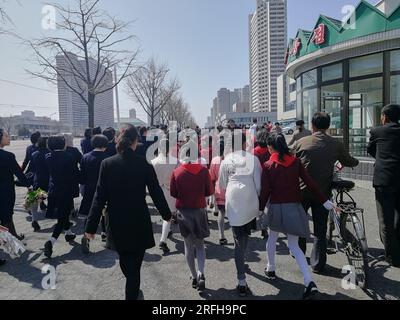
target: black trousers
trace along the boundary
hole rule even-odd
[[[58,218],[57,223],[54,228],[52,236],[53,238],[58,239],[62,232],[70,230],[70,218],[69,220],[71,210],[73,207],[73,200],[70,200],[72,201],[61,203],[63,204],[58,204],[58,208],[56,205],[57,214]]]
[[[145,250],[141,250],[136,252],[122,252],[118,251],[120,262],[120,266],[123,273],[126,278],[126,300],[137,300],[138,298],[140,287],[140,272],[145,253]]]
[[[400,191],[398,188],[388,187],[376,187],[375,189],[377,209],[379,224],[380,238],[385,248],[386,258],[394,264],[392,265],[400,266]]]
[[[310,208],[312,212],[313,223],[314,243],[313,248],[310,259],[312,269],[318,272],[322,271],[326,265],[327,259],[327,235],[328,223],[329,211],[324,208],[318,201],[309,196],[305,196],[302,204],[305,211],[308,212]],[[307,239],[303,238],[299,238],[299,245],[302,251],[306,254],[307,243]]]

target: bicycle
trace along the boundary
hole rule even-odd
[[[328,239],[330,243],[334,242],[336,247],[336,251],[339,252],[338,242],[335,238],[339,238],[350,265],[354,268],[356,283],[360,288],[365,290],[367,288],[369,277],[368,254],[368,246],[365,231],[364,209],[359,208],[349,192],[355,188],[355,182],[343,180],[339,178],[332,183],[332,189],[334,193],[333,199],[340,213],[334,210],[330,210],[329,237]],[[337,235],[334,237],[334,230],[336,230]]]

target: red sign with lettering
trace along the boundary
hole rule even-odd
[[[301,40],[302,39],[296,38],[294,41],[292,49],[290,53],[290,55],[297,55],[300,51],[302,45]]]
[[[314,31],[313,37],[312,37],[311,41],[317,45],[320,45],[325,43],[325,33],[326,27],[324,24],[320,24]]]

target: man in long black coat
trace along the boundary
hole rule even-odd
[[[382,126],[371,130],[370,142],[368,146],[368,153],[376,159],[373,183],[375,189],[376,195],[377,210],[380,228],[380,236],[385,248],[385,257],[387,262],[393,266],[400,267],[400,123],[400,105],[389,105],[383,108],[381,118]]]

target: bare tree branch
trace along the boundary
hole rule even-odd
[[[154,124],[155,118],[159,116],[167,104],[177,92],[181,88],[176,78],[171,80],[168,78],[170,71],[166,64],[158,64],[153,57],[147,61],[145,65],[137,69],[136,72],[128,77],[127,86],[127,91],[133,100],[138,103],[149,117],[152,127]]]
[[[94,127],[95,100],[96,96],[112,90],[124,80],[134,74],[137,57],[139,50],[127,50],[131,41],[136,39],[134,35],[125,34],[130,25],[106,13],[100,9],[100,0],[74,0],[72,7],[59,4],[50,4],[56,9],[59,19],[55,27],[61,32],[59,36],[41,38],[25,42],[29,48],[33,51],[39,70],[28,70],[30,74],[54,83],[63,82],[71,91],[80,96],[88,108],[89,116],[89,126]],[[116,68],[118,76],[115,82],[112,76]]]

